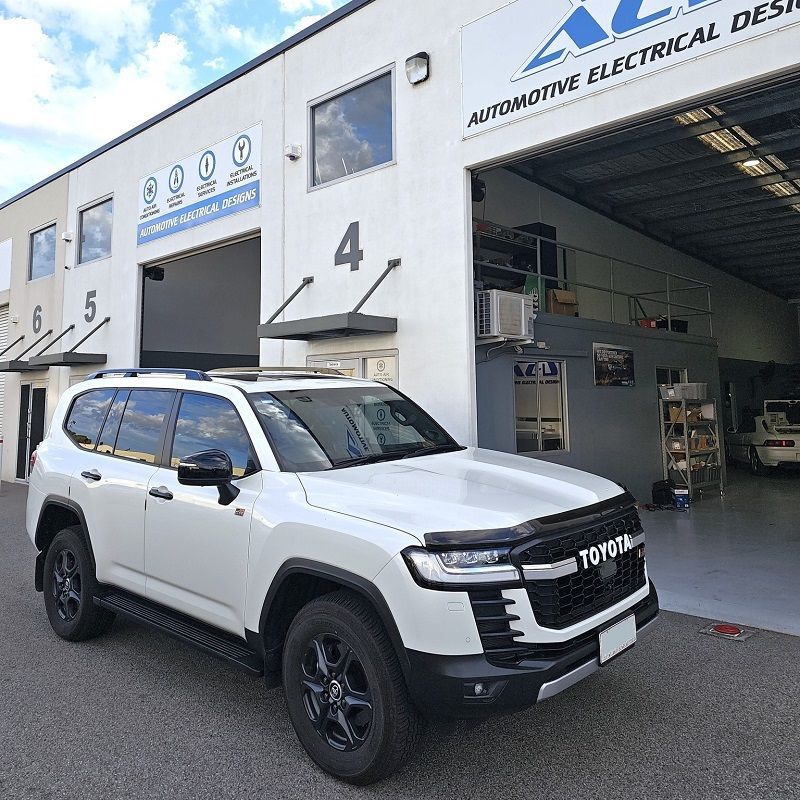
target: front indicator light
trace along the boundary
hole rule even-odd
[[[489,584],[509,584],[520,585],[519,572],[510,562],[508,549],[489,549],[485,550],[432,552],[423,548],[411,547],[403,551],[403,556],[414,578],[419,584],[428,588],[456,589],[461,587],[468,588]]]

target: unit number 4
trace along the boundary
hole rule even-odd
[[[357,221],[350,224],[335,254],[335,265],[342,265],[349,264],[352,272],[360,269],[360,263],[364,258],[364,251],[360,249],[360,223]]]

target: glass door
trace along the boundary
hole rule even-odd
[[[45,430],[46,404],[46,387],[29,384],[22,384],[20,389],[19,419],[17,449],[17,458],[16,479],[24,481],[28,480],[30,469],[30,457],[44,438]]]

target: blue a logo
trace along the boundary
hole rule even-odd
[[[545,39],[514,75],[511,80],[520,79],[562,63],[570,56],[577,57],[606,46],[618,39],[628,37],[676,18],[681,13],[686,14],[720,1],[716,0],[570,0],[573,7],[567,15]]]

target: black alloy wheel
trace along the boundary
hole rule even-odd
[[[61,619],[67,622],[73,621],[80,611],[82,583],[81,571],[77,557],[70,549],[65,548],[56,553],[53,569],[51,590],[56,602],[57,612]]]
[[[115,619],[113,613],[96,605],[94,599],[99,592],[94,566],[82,529],[75,526],[61,530],[54,538],[46,552],[43,577],[45,607],[50,624],[57,635],[69,641],[83,641],[107,632]]]
[[[301,670],[301,686],[305,709],[319,736],[333,748],[342,752],[350,752],[358,749],[365,743],[373,721],[372,695],[364,667],[350,645],[340,638],[330,634],[322,634],[313,637],[306,651]]]
[[[383,779],[400,769],[415,752],[421,726],[419,715],[411,700],[396,651],[381,620],[369,602],[348,590],[339,590],[309,601],[295,616],[286,635],[283,652],[283,684],[290,718],[301,744],[316,764],[330,774],[351,784],[366,785]]]

